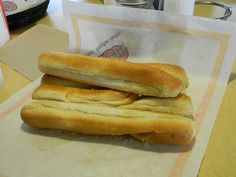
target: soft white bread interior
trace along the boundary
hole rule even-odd
[[[174,76],[164,71],[157,68],[146,65],[139,64],[126,61],[114,60],[102,58],[72,54],[58,53],[43,53],[39,58],[38,62],[40,70],[46,74],[56,76],[86,84],[99,86],[127,92],[135,93],[141,95],[161,97],[174,97],[180,94],[185,89],[185,84],[181,80]]]

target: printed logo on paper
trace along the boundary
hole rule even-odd
[[[106,39],[97,45],[97,47],[89,51],[86,55],[91,56],[97,56],[106,58],[119,59],[123,60],[127,60],[129,56],[128,48],[122,43],[120,39],[121,37],[121,31],[118,31],[111,36]]]
[[[16,10],[17,8],[17,7],[16,3],[15,3],[11,1],[3,1],[3,6],[5,11],[8,12],[12,12]]]
[[[127,59],[129,55],[127,47],[125,47],[122,45],[116,45],[111,48],[106,50],[100,55],[98,56],[101,57],[110,58],[114,58],[123,60],[127,60]]]

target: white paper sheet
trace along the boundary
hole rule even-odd
[[[3,46],[6,42],[10,40],[9,30],[7,24],[5,13],[3,7],[2,2],[0,2],[0,46]]]
[[[224,91],[230,74],[232,63],[236,55],[234,47],[236,44],[236,28],[235,23],[210,19],[189,16],[175,15],[164,12],[152,10],[129,8],[101,5],[82,4],[64,0],[63,4],[70,40],[70,48],[72,52],[90,55],[108,57],[115,57],[136,62],[159,62],[177,64],[183,66],[189,75],[189,87],[186,92],[192,97],[195,113],[195,121],[197,125],[196,134],[196,141],[190,152],[171,154],[174,156],[165,158],[162,160],[171,162],[167,166],[161,165],[162,169],[170,169],[159,176],[197,176],[198,171],[205,151]],[[176,163],[172,164],[173,160]],[[145,176],[152,176],[148,174]]]
[[[76,52],[95,55],[110,55],[123,56],[123,59],[138,62],[161,62],[179,64],[185,68],[189,76],[189,87],[186,92],[192,97],[195,112],[196,132],[195,141],[190,145],[186,147],[158,145],[151,145],[147,143],[142,143],[130,137],[94,136],[89,136],[73,133],[35,129],[29,127],[20,120],[20,108],[30,99],[32,90],[39,84],[39,79],[0,107],[0,174],[11,177],[26,176],[86,176],[107,177],[114,176],[141,177],[145,176],[152,177],[196,177],[209,140],[211,132],[227,82],[233,61],[236,55],[234,47],[236,40],[235,34],[236,30],[235,24],[226,22],[193,17],[177,16],[155,11],[86,4],[81,3],[64,1],[64,11],[69,28],[70,45]]]

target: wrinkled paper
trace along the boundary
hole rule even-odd
[[[103,5],[84,4],[63,0],[64,14],[67,23],[71,52],[94,56],[114,58],[136,62],[156,62],[176,64],[180,65],[186,69],[189,77],[189,86],[186,93],[192,97],[195,112],[194,117],[196,124],[196,140],[193,146],[189,152],[161,153],[157,155],[166,164],[154,164],[152,170],[146,170],[148,163],[145,167],[135,166],[146,172],[146,176],[154,176],[155,172],[162,172],[157,176],[197,176],[201,161],[204,155],[220,104],[230,74],[232,63],[236,55],[234,47],[236,44],[236,27],[234,23],[190,16],[176,15],[169,13],[153,10]],[[134,171],[133,176],[140,174]],[[138,159],[140,163],[144,161]]]
[[[63,1],[64,14],[70,40],[70,48],[71,52],[94,56],[99,56],[115,58],[137,62],[157,62],[177,64],[185,68],[189,77],[189,86],[186,93],[192,98],[194,107],[194,117],[196,124],[196,133],[194,142],[187,146],[178,146],[156,145],[140,142],[128,136],[88,136],[75,133],[36,129],[31,128],[23,123],[20,117],[20,108],[30,99],[33,89],[38,86],[39,80],[34,82],[2,106],[0,112],[0,127],[0,150],[5,153],[0,153],[0,174],[13,177],[18,176],[86,176],[107,177],[114,176],[141,177],[145,176],[152,177],[196,177],[200,167],[226,86],[234,59],[236,55],[234,46],[236,46],[236,25],[228,22],[188,16],[178,16],[158,11],[81,3],[73,1]]]

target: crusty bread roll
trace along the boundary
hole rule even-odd
[[[165,114],[135,110],[131,110],[113,107],[76,103],[71,103],[58,101],[40,100],[35,100],[24,106],[21,111],[21,116],[24,122],[29,125],[35,127],[53,129],[58,129],[78,132],[86,134],[109,135],[119,135],[130,134],[135,136],[139,139],[144,140],[148,142],[149,139],[142,138],[142,135],[148,133],[153,134],[153,133],[170,135],[167,141],[161,143],[179,144],[183,145],[188,143],[193,139],[194,125],[193,120],[185,117],[169,114]],[[153,137],[150,142],[155,143]],[[179,137],[172,140],[174,136]],[[155,140],[160,143],[160,139]]]
[[[32,95],[33,100],[34,99],[43,100],[53,100],[67,102],[76,103],[80,103],[97,104],[111,106],[117,106],[130,104],[137,100],[139,96],[138,95],[126,92],[122,92],[108,89],[104,90],[86,89],[59,86],[55,85],[42,85],[35,89],[35,90]]]
[[[21,114],[23,121],[33,127],[68,130],[88,134],[118,135],[129,134],[141,141],[145,141],[150,143],[173,144],[183,145],[188,143],[192,140],[194,132],[194,125],[193,120],[186,116],[192,115],[192,109],[191,99],[187,96],[182,94],[175,98],[138,97],[138,95],[125,92],[110,90],[105,90],[85,89],[43,84],[36,89],[33,94],[34,101],[23,107]],[[187,113],[186,115],[187,110],[191,110]]]
[[[60,77],[71,80],[76,81],[90,85],[94,85],[138,94],[141,95],[161,97],[174,97],[180,94],[185,88],[185,84],[180,80],[176,77],[168,73],[157,68],[146,65],[139,64],[126,61],[114,60],[109,59],[78,55],[74,54],[56,53],[43,53],[39,58],[39,67],[41,71],[47,74]]]
[[[155,63],[142,63],[143,65],[147,65],[161,70],[177,78],[182,81],[186,88],[188,87],[188,79],[187,75],[185,71],[181,66],[172,64]]]
[[[176,97],[172,98],[173,97],[169,98],[149,97],[141,97],[137,99],[131,104],[121,105],[119,106],[120,108],[138,110],[149,111],[153,112],[166,113],[184,116],[189,117],[191,118],[193,114],[193,108],[191,98],[185,94],[181,94]]]
[[[184,116],[191,117],[193,113],[192,103],[190,97],[184,94],[181,94],[176,97],[172,98],[145,97],[141,97],[135,94],[130,93],[111,90],[99,90],[91,89],[93,90],[60,86],[56,85],[42,85],[36,89],[33,94],[33,99],[44,100],[54,100],[66,102],[77,103],[97,104],[122,108],[127,109],[139,110],[155,112],[162,113],[166,113],[179,115]]]
[[[68,87],[72,87],[88,89],[94,89],[92,88],[98,89],[102,87],[99,87],[91,85],[81,83],[66,79],[63,79],[63,78],[50,75],[44,74],[42,78],[41,79],[41,85],[58,85]]]
[[[184,90],[188,85],[188,79],[184,69],[180,66],[167,64],[145,63],[136,63],[93,57],[72,54],[58,53],[44,53],[39,58],[39,69],[46,74],[42,78],[41,85],[34,92],[32,96],[33,100],[24,106],[21,111],[22,120],[27,124],[34,127],[52,129],[68,130],[86,134],[107,135],[123,135],[128,134],[139,140],[151,143],[172,144],[185,145],[192,141],[194,134],[194,123],[192,119],[193,112],[191,98],[184,94]]]

